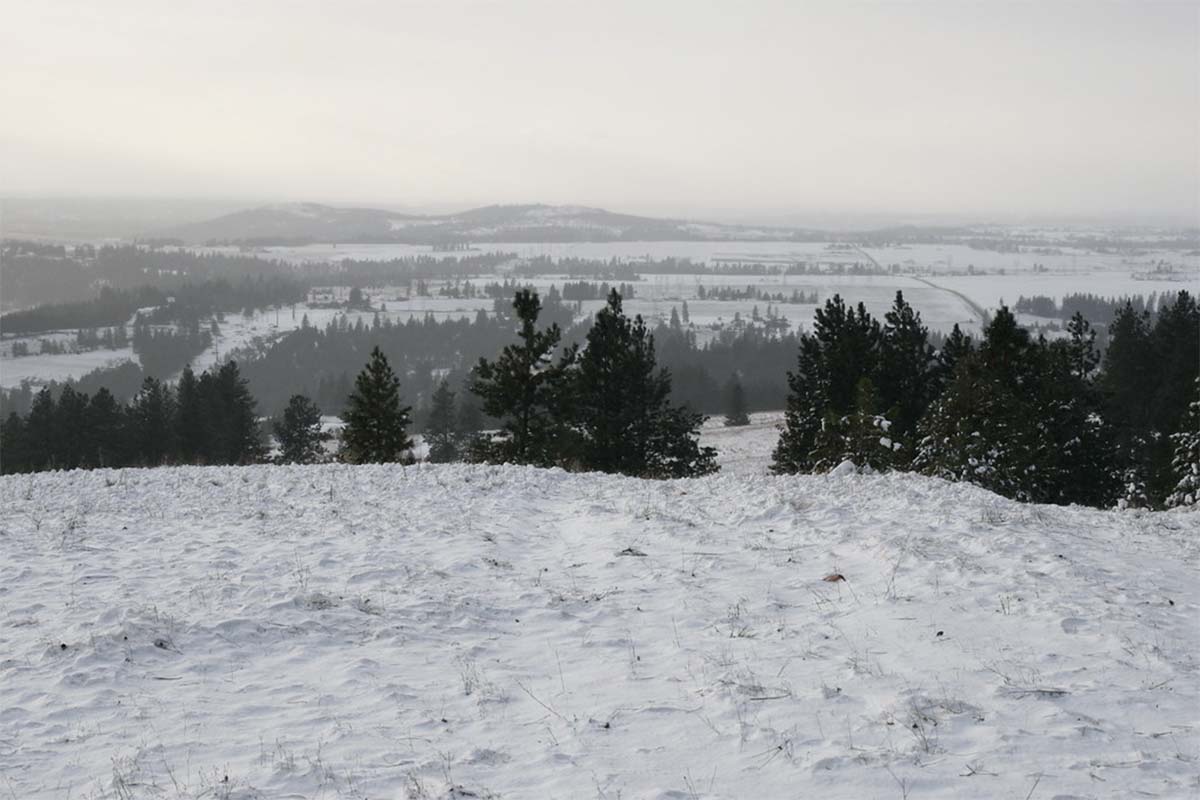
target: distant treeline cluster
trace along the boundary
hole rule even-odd
[[[791,293],[786,295],[782,292],[773,293],[761,287],[747,286],[742,290],[732,286],[719,286],[707,288],[702,285],[697,285],[697,297],[702,300],[733,301],[755,300],[797,304],[816,304],[818,300],[818,294],[816,290],[805,292],[794,288]]]
[[[127,329],[124,325],[102,329],[94,328],[78,328],[72,339],[66,340],[45,338],[39,339],[37,353],[32,353],[26,341],[13,341],[11,348],[12,357],[18,358],[36,354],[43,355],[57,355],[87,352],[103,349],[112,350],[122,349],[129,346],[129,338]]]
[[[638,280],[640,275],[705,275],[748,276],[824,274],[847,275],[868,275],[885,274],[889,271],[867,260],[850,264],[832,263],[817,257],[807,260],[761,262],[721,259],[708,262],[697,262],[687,258],[670,257],[655,259],[649,257],[627,260],[613,258],[606,260],[575,258],[555,258],[541,256],[523,259],[514,269],[514,274],[528,277],[558,275],[626,280]]]
[[[1112,322],[1118,312],[1127,305],[1140,314],[1145,312],[1156,313],[1160,306],[1164,306],[1174,301],[1174,296],[1167,293],[1160,295],[1152,291],[1148,296],[1139,294],[1119,297],[1106,297],[1088,293],[1073,293],[1064,295],[1060,303],[1053,298],[1041,294],[1030,297],[1020,296],[1013,309],[1017,312],[1042,317],[1068,320],[1076,314],[1081,314],[1091,322],[1100,325],[1107,325]]]
[[[1181,292],[1154,317],[1128,303],[1119,308],[1109,328],[1109,345],[1102,368],[1093,330],[1081,314],[1072,316],[1065,340],[1034,339],[1003,306],[990,322],[978,344],[956,329],[938,352],[929,344],[927,330],[899,293],[882,326],[859,305],[852,309],[835,296],[818,312],[813,334],[801,335],[796,369],[790,372],[785,429],[773,457],[776,472],[822,472],[848,461],[877,469],[910,470],[979,484],[1005,496],[1035,502],[1159,507],[1188,501],[1195,493],[1181,489],[1196,469],[1196,437],[1200,435],[1200,418],[1189,416],[1189,402],[1200,402],[1200,312],[1188,292]]]
[[[292,274],[292,266],[282,262],[232,254],[205,254],[182,250],[159,250],[131,245],[96,247],[69,255],[65,253],[51,255],[48,251],[28,252],[24,246],[4,257],[4,306],[9,307],[25,307],[48,303],[82,302],[96,298],[103,287],[140,290],[144,287],[169,291],[184,285],[220,279],[235,281],[245,277]]]
[[[160,465],[165,464],[243,464],[260,460],[266,452],[254,402],[235,362],[230,361],[197,377],[188,368],[175,388],[149,377],[128,405],[118,402],[107,388],[101,387],[90,396],[66,385],[56,398],[47,387],[37,393],[26,416],[10,413],[0,428],[0,465],[5,473],[59,469]]]
[[[437,289],[437,296],[459,299],[500,299],[509,301],[516,291],[525,287],[518,280],[506,280],[500,282],[492,281],[485,284],[473,283],[469,280],[461,282],[445,283]],[[611,290],[607,282],[566,281],[560,291],[555,284],[551,290],[559,293],[561,299],[568,301],[581,301],[604,300]],[[622,283],[615,287],[624,300],[632,299],[637,295],[634,283]],[[425,280],[418,280],[416,292],[418,296],[434,296]]]

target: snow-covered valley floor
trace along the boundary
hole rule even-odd
[[[972,487],[910,476],[773,477],[733,472],[695,481],[654,482],[518,468],[334,465],[310,467],[187,468],[7,476],[0,485],[0,798],[552,798],[1068,798],[1191,797],[1200,793],[1200,580],[1200,513],[1138,514],[1019,505]]]

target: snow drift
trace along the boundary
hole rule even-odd
[[[0,487],[0,795],[19,797],[601,797],[1182,797],[1197,793],[1200,515],[1119,513],[1015,504],[975,488],[908,475],[784,477],[727,474],[691,481],[655,482],[519,468],[338,466],[190,468],[6,476]]]

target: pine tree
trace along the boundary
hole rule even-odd
[[[56,429],[55,425],[56,403],[49,389],[44,387],[35,396],[25,422],[25,439],[28,457],[27,464],[32,471],[37,471],[57,468],[56,457]]]
[[[729,427],[744,426],[750,423],[744,389],[736,374],[735,374],[730,376],[723,390],[725,413],[724,426]]]
[[[459,447],[459,454],[462,459],[473,461],[482,460],[481,451],[483,447],[484,437],[481,432],[484,426],[483,415],[477,401],[473,395],[466,393],[458,403],[458,410],[455,421],[455,432]]]
[[[878,391],[878,401],[881,408],[889,411],[894,423],[893,435],[908,440],[914,434],[917,423],[932,400],[935,389],[936,356],[928,341],[928,329],[922,324],[920,316],[903,298],[902,292],[897,291],[892,309],[885,316],[885,323],[881,331],[878,364],[874,383]]]
[[[201,393],[200,384],[189,364],[184,369],[176,390],[177,403],[176,432],[180,460],[184,463],[201,463],[206,460],[203,456],[209,451],[211,441],[205,417],[205,404]]]
[[[668,478],[706,474],[717,470],[714,449],[700,447],[697,438],[704,416],[669,405],[670,375],[666,370],[657,370],[653,339],[640,315],[631,320],[623,313],[621,297],[614,289],[609,295],[607,305],[596,316],[574,374],[574,408],[576,425],[581,434],[580,461],[584,468],[641,477]]]
[[[170,388],[154,377],[147,377],[131,405],[128,418],[132,429],[132,439],[136,462],[146,466],[157,466],[168,462],[175,454],[174,430],[175,400]]]
[[[1153,348],[1150,339],[1150,322],[1148,313],[1137,313],[1129,301],[1118,311],[1109,327],[1109,340],[1104,359],[1104,368],[1099,384],[1106,399],[1106,416],[1118,427],[1119,446],[1127,450],[1132,439],[1140,432],[1151,428],[1150,410],[1146,401],[1146,388],[1155,384],[1152,377],[1154,370]]]
[[[974,344],[970,336],[964,334],[957,323],[953,327],[951,334],[946,338],[941,349],[937,354],[937,361],[935,367],[934,386],[931,393],[933,397],[937,397],[951,381],[957,364],[974,351]]]
[[[89,399],[87,395],[78,392],[68,383],[60,394],[55,414],[56,463],[60,469],[76,469],[83,463],[87,444],[87,410]]]
[[[443,380],[432,396],[432,405],[425,429],[425,440],[429,447],[428,460],[433,463],[446,463],[456,461],[460,458],[455,402],[455,394]]]
[[[210,462],[220,464],[246,464],[261,460],[265,451],[254,398],[249,391],[247,381],[241,377],[236,361],[227,361],[219,367],[209,382],[200,381],[210,439],[208,450]]]
[[[866,311],[862,302],[855,307],[847,307],[841,297],[835,294],[822,309],[817,309],[813,334],[821,346],[822,359],[821,363],[829,406],[836,413],[847,413],[855,407],[858,381],[874,374],[879,355],[880,326]]]
[[[414,445],[407,433],[410,417],[411,407],[401,405],[398,380],[380,349],[376,346],[372,351],[368,365],[356,378],[354,390],[348,399],[346,409],[342,415],[345,425],[342,434],[342,458],[349,463],[384,463],[404,460]]]
[[[918,425],[918,443],[913,468],[945,479],[971,481],[1005,496],[1021,500],[1039,500],[1035,453],[1038,447],[1037,408],[1031,364],[1039,357],[1026,331],[1018,326],[1011,312],[1003,305],[986,327],[980,349],[957,363],[951,382]]]
[[[1166,502],[1166,507],[1193,506],[1200,502],[1200,376],[1193,383],[1192,399],[1179,431],[1172,436],[1175,447],[1172,462],[1172,469],[1177,482]]]
[[[813,450],[813,472],[828,472],[847,460],[853,463],[859,468],[881,471],[890,469],[904,457],[902,445],[892,438],[894,425],[885,415],[878,413],[879,403],[878,395],[870,378],[864,378],[859,381],[855,411],[842,417],[832,413],[827,414],[817,435]]]
[[[321,411],[311,399],[301,394],[292,395],[281,419],[274,421],[274,431],[280,446],[280,461],[284,463],[296,463],[305,464],[317,462],[322,456]]]
[[[8,474],[24,472],[30,468],[28,446],[24,420],[13,410],[0,428],[0,474]]]
[[[1093,382],[1094,368],[1099,359],[1092,346],[1094,335],[1085,321],[1080,317],[1070,323],[1071,337],[1048,344],[1041,340],[1029,356],[1029,368],[1033,379],[1027,387],[1026,396],[1030,403],[1030,421],[1035,433],[1032,467],[1036,470],[1036,486],[1031,498],[1040,502],[1077,503],[1111,508],[1119,493],[1119,470],[1113,458],[1113,431],[1101,415],[1101,397]]]
[[[784,418],[784,427],[772,455],[771,471],[781,474],[811,472],[814,467],[813,453],[818,435],[822,429],[828,409],[826,386],[821,368],[821,347],[814,337],[804,334],[800,339],[796,370],[787,372],[788,393]]]
[[[1067,329],[1069,336],[1068,352],[1070,369],[1072,375],[1082,380],[1091,380],[1100,362],[1100,355],[1095,348],[1096,334],[1082,314],[1077,311],[1068,322]]]
[[[772,471],[779,473],[809,472],[814,469],[813,451],[827,416],[832,414],[835,419],[852,413],[855,408],[858,381],[874,374],[879,358],[880,327],[861,304],[849,309],[840,296],[835,294],[816,314],[813,334],[801,335],[796,371],[787,373],[789,392],[785,414],[785,426],[773,454]]]
[[[570,449],[568,430],[564,423],[568,391],[565,375],[575,356],[574,348],[568,349],[557,364],[553,364],[553,355],[561,338],[561,329],[555,323],[542,332],[537,330],[537,322],[542,306],[535,291],[525,289],[517,291],[512,304],[520,324],[519,343],[506,346],[494,362],[481,358],[472,375],[470,389],[482,400],[484,412],[501,421],[502,439],[488,444],[481,455],[485,460],[495,463],[511,463],[550,466],[563,460]]]
[[[1190,293],[1180,290],[1171,302],[1163,302],[1149,339],[1154,361],[1153,384],[1145,387],[1143,402],[1149,409],[1151,431],[1146,435],[1150,446],[1146,454],[1147,472],[1147,489],[1154,507],[1162,507],[1173,492],[1179,479],[1173,465],[1176,447],[1171,435],[1179,430],[1189,411],[1189,400],[1195,380],[1200,376],[1200,310]]]
[[[87,445],[86,461],[91,465],[102,467],[117,467],[126,464],[128,460],[128,449],[126,438],[124,410],[107,388],[101,388],[92,397],[87,411],[89,433]]]

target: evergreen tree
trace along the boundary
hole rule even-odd
[[[434,463],[445,463],[460,460],[459,441],[455,404],[455,394],[443,380],[432,396],[432,405],[425,429],[425,440],[429,447],[428,460]]]
[[[830,409],[837,413],[847,413],[855,407],[859,380],[874,374],[879,355],[880,326],[866,311],[862,303],[848,308],[838,294],[826,303],[825,309],[817,309],[813,332],[821,346],[822,358],[821,367],[827,387],[826,392]]]
[[[25,421],[25,439],[28,456],[28,464],[31,470],[36,471],[60,468],[56,456],[57,437],[56,430],[56,403],[49,389],[44,387],[35,395],[28,415]]]
[[[724,423],[726,427],[746,426],[750,423],[747,408],[745,393],[741,383],[736,374],[730,376],[723,390],[725,411]]]
[[[1147,388],[1143,401],[1149,411],[1151,429],[1147,437],[1150,445],[1146,453],[1148,491],[1154,507],[1162,507],[1175,490],[1179,478],[1173,467],[1176,448],[1171,435],[1178,431],[1187,415],[1194,382],[1200,375],[1200,312],[1194,299],[1187,291],[1179,291],[1172,302],[1164,302],[1160,309],[1149,339],[1154,361],[1153,384]]]
[[[1048,344],[1042,339],[1031,353],[1029,368],[1034,377],[1026,392],[1032,410],[1030,421],[1035,434],[1031,465],[1036,471],[1033,498],[1041,502],[1084,504],[1111,508],[1119,493],[1119,469],[1113,458],[1113,430],[1103,419],[1100,395],[1093,382],[1094,368],[1099,359],[1091,345],[1095,335],[1081,317],[1070,325],[1071,337]]]
[[[1037,500],[1035,457],[1038,436],[1033,424],[1037,410],[1030,397],[1031,377],[1026,369],[1035,356],[1028,332],[1018,326],[1009,309],[1002,307],[987,325],[980,349],[957,363],[951,382],[918,425],[919,442],[912,466],[922,472],[952,480],[973,482],[1005,496],[1023,500]]]
[[[889,410],[894,424],[893,436],[909,440],[914,433],[917,423],[932,400],[935,389],[935,373],[937,362],[934,350],[928,343],[928,329],[922,324],[920,316],[903,298],[902,292],[897,291],[892,309],[885,316],[885,323],[881,331],[879,356],[875,382],[881,408]],[[862,411],[860,402],[858,412]]]
[[[131,405],[129,412],[135,461],[145,466],[158,466],[168,462],[175,452],[174,432],[175,426],[175,400],[170,388],[154,377],[147,377]]]
[[[379,347],[374,347],[368,365],[356,378],[354,390],[348,399],[346,409],[342,415],[345,425],[342,434],[342,456],[345,461],[358,464],[403,461],[414,445],[407,433],[412,407],[400,405],[399,382]]]
[[[1172,463],[1172,470],[1177,482],[1166,502],[1167,507],[1192,506],[1200,502],[1200,376],[1193,383],[1192,396],[1188,411],[1178,432],[1173,435],[1174,449]]]
[[[825,380],[820,366],[822,357],[820,346],[815,338],[806,334],[801,337],[796,370],[787,372],[788,391],[783,430],[772,455],[771,471],[782,474],[813,471],[814,466],[813,452],[828,409]]]
[[[126,464],[128,459],[124,410],[108,389],[101,387],[92,397],[87,410],[88,428],[86,464],[101,467],[117,467]]]
[[[87,445],[87,410],[89,399],[86,395],[79,393],[68,383],[60,394],[55,413],[55,454],[57,466],[62,469],[77,469],[83,462]]]
[[[520,324],[519,343],[507,345],[494,362],[481,358],[472,375],[470,389],[482,400],[484,412],[501,421],[502,438],[484,448],[483,459],[495,463],[513,463],[549,466],[562,461],[569,450],[569,432],[564,424],[564,407],[568,393],[565,374],[575,357],[575,348],[568,349],[557,364],[553,364],[553,355],[561,338],[561,330],[556,323],[543,331],[537,331],[537,322],[542,306],[535,291],[524,289],[517,291],[512,304]]]
[[[483,414],[474,396],[468,393],[459,401],[455,424],[455,432],[459,447],[459,454],[461,458],[473,461],[481,459],[480,452],[484,440],[482,432],[484,425]]]
[[[879,471],[890,469],[903,457],[902,445],[892,439],[894,425],[886,416],[878,413],[879,404],[878,395],[871,380],[865,377],[859,381],[855,411],[840,417],[832,413],[827,414],[816,437],[812,455],[814,472],[826,472],[849,460],[858,467]]]
[[[0,429],[0,473],[9,474],[28,471],[29,467],[29,455],[24,420],[14,411],[8,415]]]
[[[284,463],[296,463],[305,464],[317,462],[322,455],[321,411],[311,399],[303,395],[297,394],[291,397],[281,419],[274,421],[274,431],[280,446],[280,460]]]
[[[206,411],[200,385],[190,365],[184,368],[176,390],[177,403],[176,432],[180,460],[185,463],[202,463],[211,450],[211,432],[206,421]]]
[[[1098,383],[1106,399],[1106,415],[1118,427],[1119,443],[1127,451],[1140,432],[1151,428],[1149,404],[1146,397],[1146,388],[1153,385],[1154,359],[1150,336],[1150,320],[1148,312],[1136,313],[1131,303],[1127,302],[1117,313],[1109,327],[1109,340],[1104,359],[1104,371]]]
[[[1069,337],[1067,350],[1071,375],[1083,380],[1091,381],[1100,362],[1100,356],[1095,346],[1096,334],[1082,314],[1077,311],[1071,318],[1067,325]]]
[[[261,460],[266,451],[259,424],[255,400],[249,391],[248,383],[240,374],[237,363],[231,360],[224,363],[213,373],[207,372],[198,384],[204,408],[209,440],[206,450],[208,462],[218,464],[246,464]]]
[[[670,374],[656,368],[653,339],[640,315],[631,320],[623,314],[621,296],[613,289],[605,307],[596,316],[574,374],[575,421],[581,434],[580,461],[585,468],[634,476],[662,478],[702,475],[717,470],[714,449],[700,447],[697,438],[704,416],[669,404]]]
[[[950,382],[958,363],[974,351],[974,345],[970,336],[964,334],[957,323],[956,323],[937,354],[937,361],[935,369],[934,387],[932,393],[934,397],[938,396]]]
[[[866,311],[862,303],[849,309],[840,296],[835,294],[816,314],[813,335],[805,334],[801,337],[796,371],[787,375],[789,392],[785,414],[785,426],[773,455],[772,470],[778,473],[808,472],[814,469],[813,449],[828,414],[840,419],[855,410],[858,381],[874,374],[878,363],[881,332],[878,324]]]

